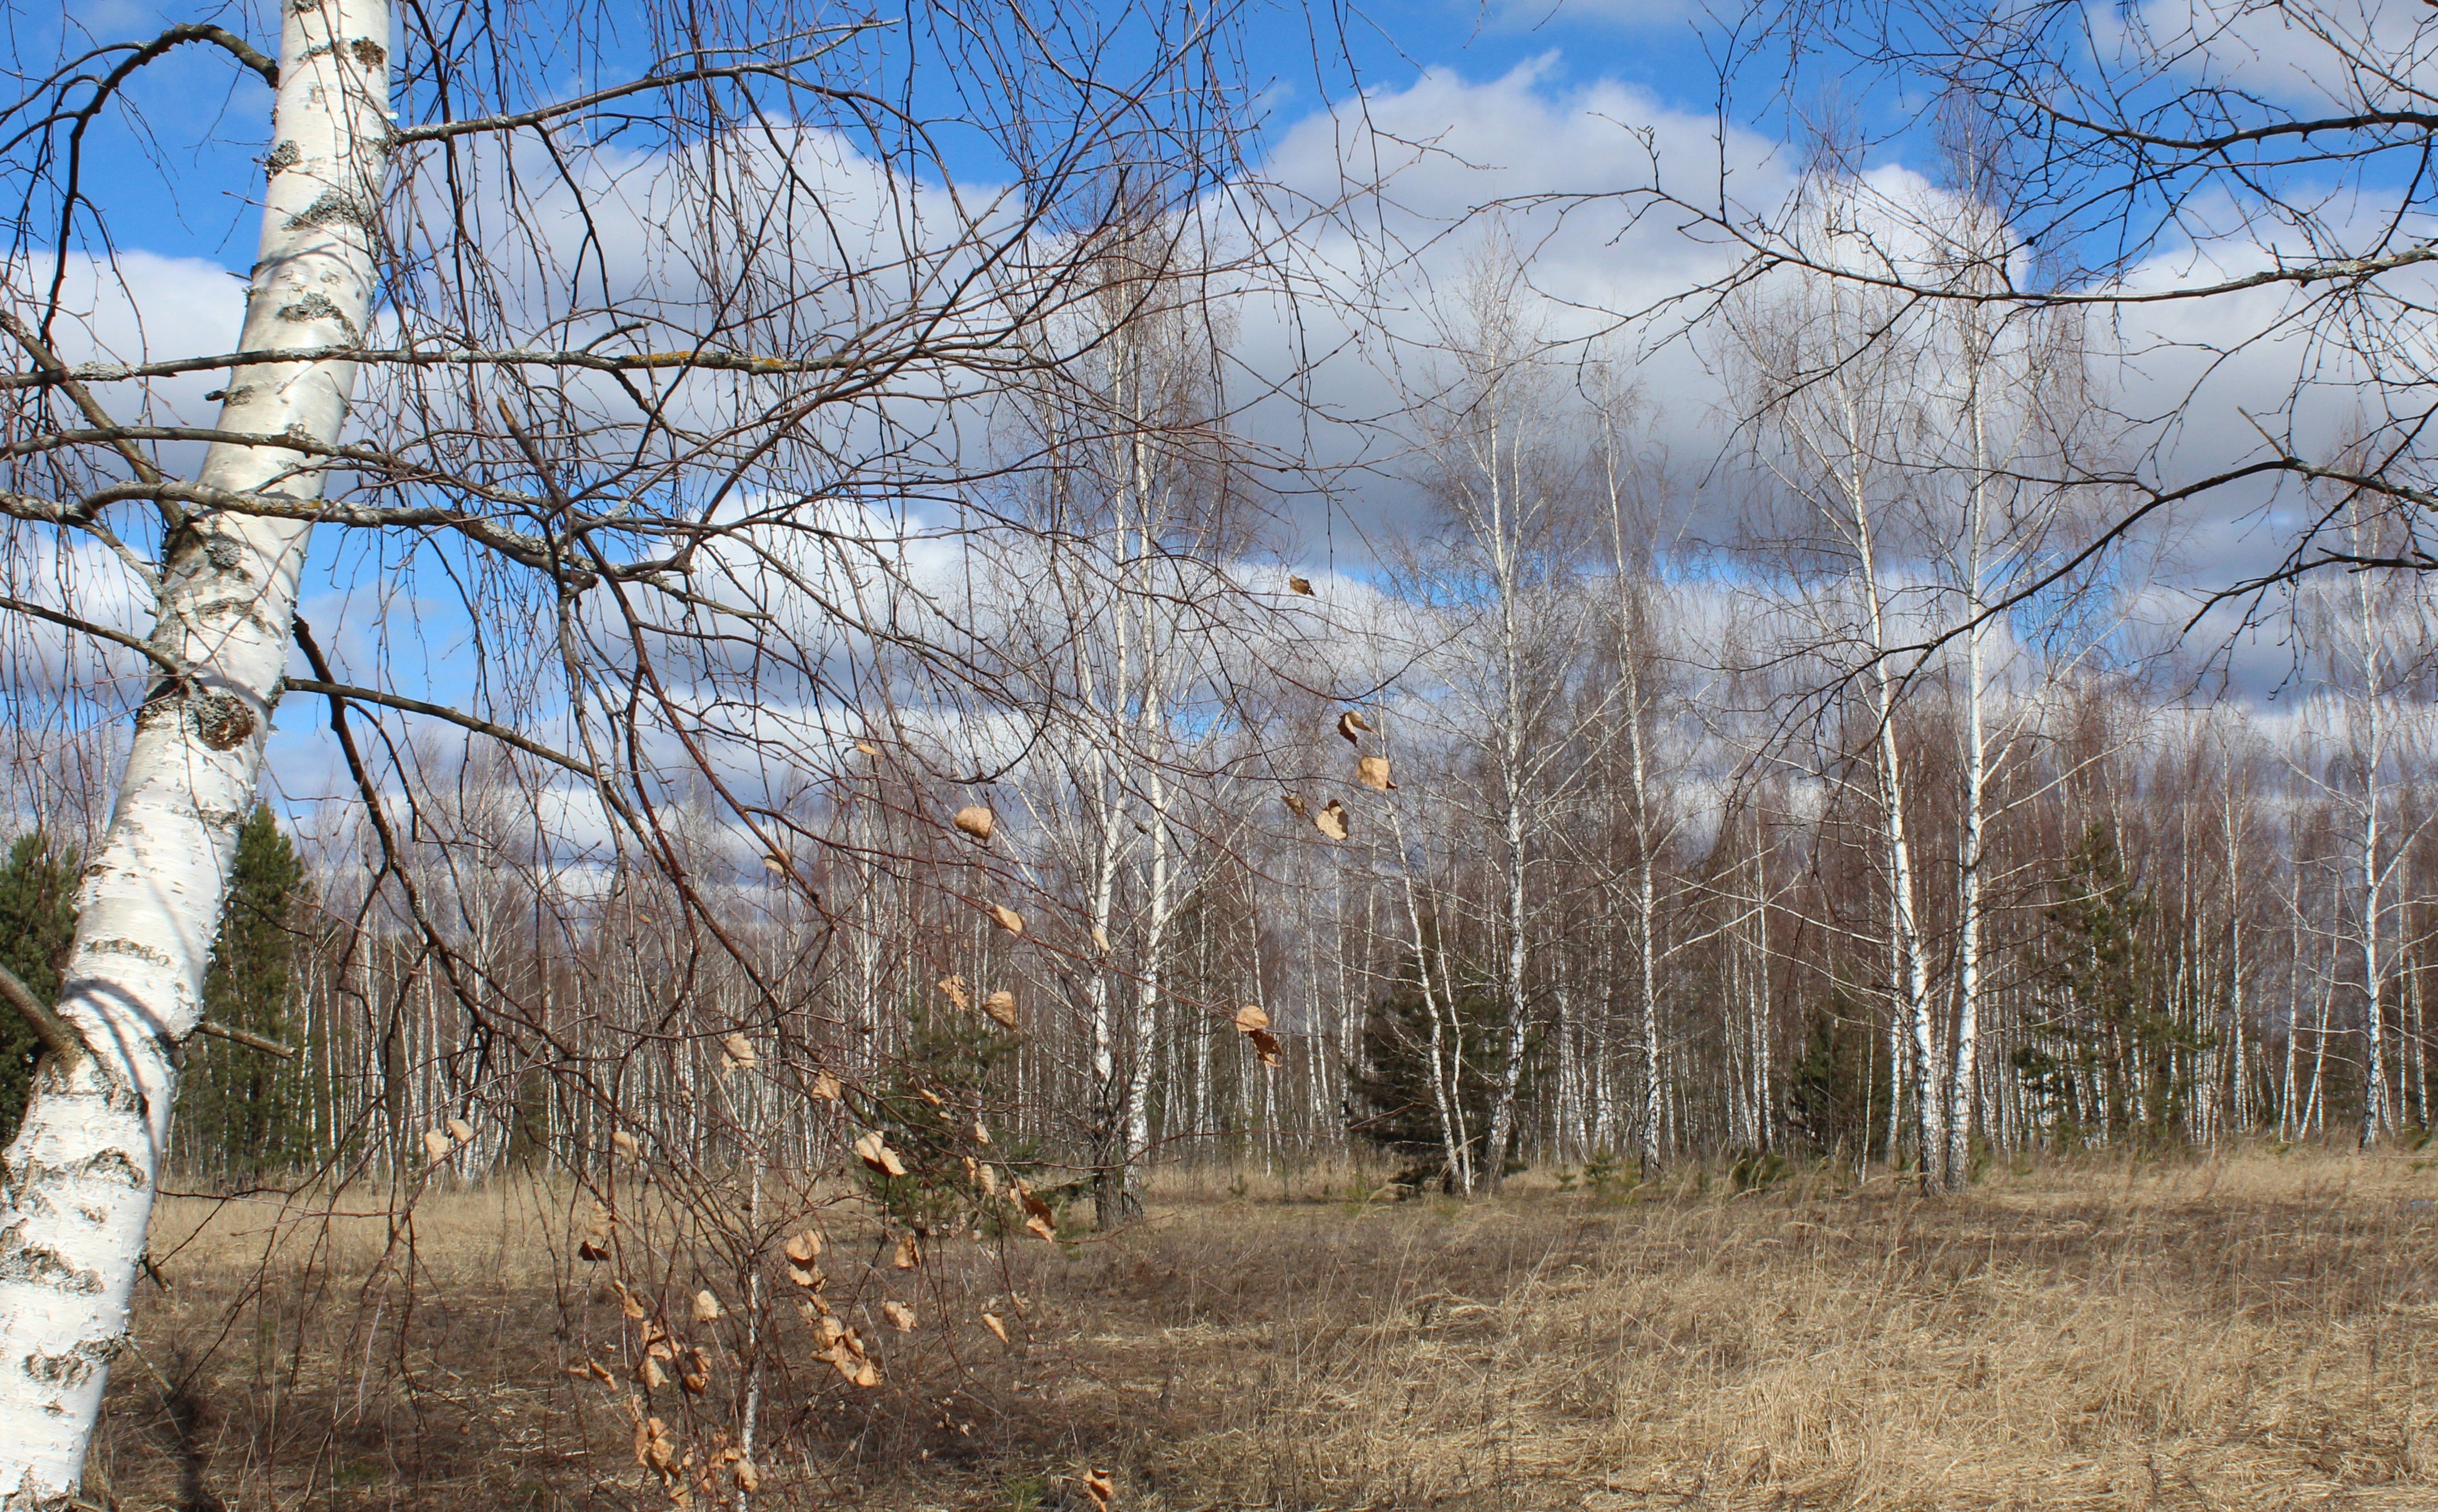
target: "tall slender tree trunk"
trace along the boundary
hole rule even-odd
[[[0,1204],[0,1507],[34,1507],[73,1495],[98,1415],[109,1363],[126,1336],[130,1299],[171,1126],[179,1045],[201,1020],[203,970],[219,930],[239,824],[254,804],[267,731],[287,659],[309,526],[214,511],[203,502],[168,532],[152,644],[190,670],[157,683],[140,714],[113,818],[80,890],[80,922],[57,1009],[85,1047],[72,1064],[51,1060],[37,1078],[19,1134],[7,1150]],[[388,133],[390,9],[386,0],[299,0],[277,7],[283,30],[264,222],[239,344],[249,353],[357,344],[370,321]],[[232,377],[218,425],[223,431],[338,441],[355,378],[352,361],[248,365]],[[199,481],[205,490],[318,499],[324,476],[293,449],[218,444],[206,454]]]

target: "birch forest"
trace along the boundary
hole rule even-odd
[[[1955,1214],[2042,1171],[2307,1156],[2385,1170],[2429,1139],[2438,1026],[2438,585],[2428,542],[2429,14],[2396,4],[2129,9],[2110,26],[2057,6],[1763,3],[1660,23],[1560,8],[1540,35],[1494,5],[1476,25],[1180,4],[436,6],[286,0],[197,14],[13,15],[0,305],[0,1507],[92,1506],[149,1432],[198,1443],[213,1343],[132,1363],[192,1236],[238,1225],[215,1276],[255,1268],[262,1392],[310,1393],[347,1450],[257,1450],[256,1499],[341,1498],[341,1460],[403,1429],[364,1406],[379,1343],[397,1414],[433,1388],[412,1317],[445,1204],[514,1205],[547,1254],[548,1357],[635,1446],[616,1504],[832,1501],[850,1453],[827,1412],[893,1422],[899,1469],[972,1450],[949,1394],[884,1409],[883,1332],[819,1268],[1002,1278],[971,1313],[1003,1345],[1030,1293],[984,1257],[1164,1242],[1187,1192],[1424,1213],[1835,1191]],[[988,1503],[1111,1511],[1096,1459]],[[171,1505],[222,1508],[195,1468]]]

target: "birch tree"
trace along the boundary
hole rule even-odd
[[[977,694],[980,638],[913,580],[921,545],[1021,528],[973,504],[960,479],[1010,466],[963,439],[1015,379],[1074,356],[1035,333],[1091,290],[1089,197],[1069,194],[1123,149],[1163,160],[1156,216],[1192,206],[1233,160],[1228,28],[1154,5],[1051,25],[1021,3],[916,8],[886,26],[783,4],[745,16],[689,0],[639,8],[628,42],[608,43],[574,16],[523,15],[509,32],[480,9],[393,10],[383,0],[306,0],[280,8],[275,59],[213,25],[109,44],[27,79],[6,151],[54,246],[19,246],[0,271],[18,367],[4,378],[11,548],[111,569],[54,574],[50,598],[9,597],[0,613],[135,676],[139,696],[87,689],[97,718],[133,717],[115,808],[79,894],[80,928],[57,1010],[2,981],[47,1050],[7,1172],[0,1238],[0,1497],[28,1507],[73,1496],[136,1272],[240,821],[253,806],[282,694],[326,708],[334,760],[433,975],[489,1043],[543,1064],[566,1057],[552,1022],[462,952],[413,862],[419,753],[412,741],[358,738],[383,718],[496,741],[550,774],[524,797],[563,824],[550,843],[620,879],[658,875],[685,951],[735,962],[745,992],[683,998],[733,1034],[742,1003],[778,1012],[776,989],[709,897],[738,851],[807,890],[818,887],[807,791],[848,780],[911,702],[954,708]],[[209,47],[272,84],[258,249],[235,352],[131,350],[64,294],[71,263],[107,273],[115,244],[84,153],[162,54]],[[370,572],[345,624],[314,625],[298,613],[308,569],[334,557]],[[185,374],[227,373],[212,424],[176,422]],[[123,584],[150,601],[150,628],[119,628],[108,599]],[[570,74],[614,80],[571,97],[546,93]],[[960,168],[979,163],[995,189],[970,195]],[[870,683],[886,645],[892,697]]]

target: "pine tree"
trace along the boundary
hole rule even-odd
[[[285,1044],[296,1044],[290,1010],[303,870],[292,845],[267,806],[257,806],[240,831],[226,911],[204,981],[205,1017]],[[201,1037],[189,1043],[180,1110],[190,1163],[202,1169],[230,1176],[292,1168],[312,1154],[312,1121],[302,1061],[283,1062],[262,1051],[223,1040]]]
[[[57,851],[44,834],[39,831],[16,839],[0,872],[0,961],[45,1003],[55,1003],[77,920],[73,895],[80,858],[75,851]],[[13,1139],[25,1107],[40,1046],[30,1028],[14,1011],[0,1011],[0,1143]]]
[[[1363,1029],[1363,1066],[1350,1069],[1349,1131],[1409,1162],[1395,1179],[1406,1187],[1452,1183],[1430,1064],[1431,1029],[1429,1010],[1410,962],[1397,988],[1369,1004]],[[1494,1105],[1504,1081],[1508,1023],[1504,998],[1484,985],[1479,975],[1459,970],[1460,990],[1453,1005],[1442,1003],[1441,1050],[1456,1065],[1454,1099],[1475,1170],[1483,1172]],[[1539,1087],[1532,1071],[1539,1047],[1538,1036],[1525,1036],[1524,1065],[1516,1078],[1518,1112],[1530,1109]],[[1518,1117],[1519,1130],[1530,1120]]]

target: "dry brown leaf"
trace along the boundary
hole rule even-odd
[[[879,755],[878,749],[870,743],[859,741],[855,744],[856,750],[864,755],[875,757]]]
[[[986,1196],[996,1196],[998,1191],[998,1180],[995,1168],[986,1163],[980,1163],[978,1168],[980,1183]]]
[[[666,1383],[667,1378],[657,1358],[646,1354],[633,1372],[633,1379],[647,1388],[655,1389]]]
[[[980,805],[969,804],[958,810],[951,819],[955,827],[985,844],[992,838],[996,822],[994,813],[989,809]]]
[[[446,1133],[437,1129],[425,1132],[422,1137],[422,1144],[430,1160],[436,1163],[447,1158],[452,1148],[451,1142]]]
[[[1339,800],[1332,799],[1315,818],[1316,826],[1327,836],[1336,840],[1345,840],[1348,836],[1347,812]]]
[[[1288,579],[1288,586],[1291,591],[1300,596],[1314,596],[1314,587],[1309,580],[1299,575],[1291,574]]]
[[[944,1099],[935,1093],[926,1088],[915,1088],[918,1097],[928,1105],[934,1107],[942,1107],[945,1105]]]
[[[1282,1043],[1273,1034],[1266,1029],[1256,1029],[1249,1032],[1247,1037],[1255,1049],[1259,1058],[1265,1066],[1276,1067],[1281,1064]]]
[[[972,1127],[973,1134],[978,1144],[987,1146],[992,1143],[991,1135],[984,1123],[978,1116]]]
[[[980,1314],[980,1320],[985,1327],[1003,1343],[1009,1343],[1009,1334],[1002,1321],[993,1313],[984,1312]]]
[[[1357,770],[1358,780],[1368,786],[1382,792],[1395,789],[1397,785],[1390,776],[1390,765],[1387,758],[1368,755],[1359,757]]]
[[[580,1259],[596,1263],[607,1260],[611,1253],[597,1239],[588,1238],[579,1243],[577,1253]]]
[[[1011,935],[1020,936],[1024,931],[1024,923],[1020,915],[1001,905],[992,904],[989,908],[997,924]]]
[[[868,1389],[876,1388],[882,1380],[877,1369],[870,1361],[861,1361],[851,1378],[852,1382],[859,1388]]]
[[[677,1447],[663,1421],[657,1416],[638,1421],[634,1435],[635,1455],[639,1465],[666,1474],[677,1462]]]
[[[759,1476],[757,1468],[751,1461],[740,1458],[732,1467],[732,1477],[737,1489],[750,1494],[758,1489]]]
[[[1110,954],[1113,948],[1109,938],[1103,926],[1096,924],[1091,931],[1091,939],[1096,949],[1104,955]]]
[[[1309,804],[1300,795],[1290,792],[1282,795],[1282,800],[1286,806],[1297,818],[1301,818],[1308,817],[1310,812]]]
[[[611,1284],[619,1295],[622,1314],[631,1320],[642,1320],[649,1315],[648,1310],[640,1300],[635,1297],[623,1282],[613,1280]]]
[[[789,1238],[782,1247],[787,1258],[801,1265],[810,1265],[822,1253],[822,1241],[817,1231],[806,1229]]]
[[[595,1200],[592,1207],[589,1232],[595,1237],[604,1237],[610,1233],[614,1225],[614,1216],[610,1208],[602,1202]]]
[[[868,1366],[850,1352],[841,1347],[830,1352],[825,1358],[841,1376],[851,1383],[856,1383],[861,1372]]]
[[[722,1315],[722,1310],[715,1295],[709,1290],[698,1291],[692,1302],[691,1316],[696,1323],[707,1323],[715,1321]]]
[[[592,1379],[606,1385],[615,1385],[615,1378],[608,1368],[596,1361],[588,1359],[583,1372]]]
[[[991,993],[984,1000],[984,1011],[990,1018],[1010,1030],[1018,1029],[1019,1023],[1012,992],[1002,990]]]
[[[913,1332],[917,1326],[916,1316],[911,1309],[894,1300],[884,1302],[882,1311],[889,1323],[899,1332]]]
[[[640,1144],[631,1133],[622,1129],[613,1132],[611,1135],[612,1146],[618,1155],[630,1159],[640,1158]]]
[[[944,978],[937,984],[938,988],[948,999],[954,1008],[960,1011],[969,1011],[972,1005],[967,986],[961,975],[953,975]]]
[[[1253,1005],[1247,1005],[1239,1009],[1233,1018],[1234,1027],[1246,1033],[1267,1029],[1273,1021],[1263,1009]]]
[[[451,1117],[446,1121],[445,1127],[451,1140],[460,1144],[470,1142],[474,1134],[472,1127],[463,1118]]]
[[[758,1064],[758,1056],[751,1042],[741,1033],[732,1033],[724,1039],[722,1048],[727,1057],[738,1066],[750,1068]]]
[[[763,859],[763,863],[766,869],[774,873],[785,873],[787,869],[785,863],[775,855],[766,855]]]
[[[877,1173],[900,1178],[908,1173],[896,1152],[891,1150],[878,1132],[869,1132],[854,1143],[852,1150],[864,1164]]]
[[[680,1384],[689,1396],[702,1396],[709,1385],[710,1362],[706,1353],[698,1347],[687,1350]]]
[[[1027,1219],[1024,1227],[1045,1240],[1054,1241],[1056,1238],[1055,1228],[1051,1222],[1038,1216],[1034,1216]]]
[[[824,1070],[817,1074],[812,1089],[813,1096],[827,1100],[835,1101],[840,1099],[841,1092],[839,1083],[832,1073]]]
[[[921,1264],[920,1249],[914,1237],[908,1235],[900,1238],[897,1241],[892,1258],[893,1267],[902,1270],[914,1270]]]
[[[1095,1507],[1095,1512],[1111,1512],[1114,1499],[1114,1485],[1112,1477],[1104,1470],[1091,1469],[1082,1479],[1082,1486]]]
[[[1350,710],[1342,713],[1337,723],[1338,733],[1351,743],[1357,742],[1360,733],[1370,731],[1371,728],[1359,712]]]

